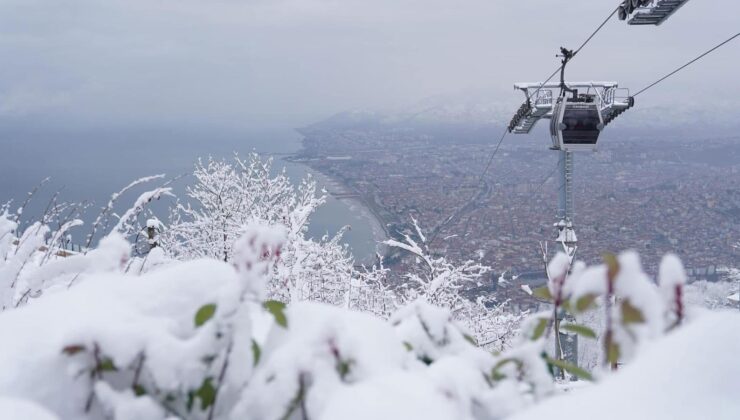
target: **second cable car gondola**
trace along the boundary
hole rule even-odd
[[[629,25],[660,25],[671,16],[689,0],[623,0],[617,9],[619,20],[626,20],[632,15],[628,22]]]
[[[551,119],[550,131],[554,149],[567,152],[578,151],[594,151],[600,133],[604,126],[604,120],[600,109],[595,100],[595,95],[589,94],[579,94],[577,89],[569,87],[565,82],[565,67],[575,54],[574,51],[561,47],[562,64],[560,70],[560,94],[553,108]]]
[[[554,106],[551,119],[550,132],[554,149],[566,151],[593,151],[596,147],[599,135],[604,127],[604,120],[598,105],[588,96],[573,97],[560,97]]]

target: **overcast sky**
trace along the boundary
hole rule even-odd
[[[554,55],[560,45],[576,48],[617,4],[616,0],[0,0],[0,117],[7,119],[46,117],[78,124],[180,123],[185,122],[239,126],[266,125],[301,125],[345,109],[384,109],[402,106],[433,95],[480,90],[494,91],[498,102],[520,101],[511,88],[514,81],[539,81],[558,65]],[[692,0],[661,27],[632,27],[614,18],[571,65],[569,79],[615,80],[635,91],[653,79],[740,30],[740,0]],[[639,99],[652,103],[739,104],[740,39]]]

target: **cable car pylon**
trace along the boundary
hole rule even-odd
[[[573,193],[574,159],[573,152],[586,151],[594,151],[601,131],[619,115],[634,105],[634,98],[629,95],[629,89],[619,88],[617,82],[592,81],[588,82],[565,82],[565,68],[574,55],[572,50],[561,48],[561,54],[557,57],[562,57],[559,83],[517,83],[513,86],[525,94],[526,100],[512,119],[508,127],[508,131],[515,134],[528,134],[540,119],[550,119],[551,150],[559,151],[559,179],[558,220],[555,224],[557,235],[556,241],[562,245],[564,251],[572,262],[578,249],[578,241],[574,225],[575,214]]]
[[[618,7],[618,16],[620,20],[626,20],[630,15],[634,14],[628,21],[628,25],[660,25],[671,16],[689,0],[623,0]]]

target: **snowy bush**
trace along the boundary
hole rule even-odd
[[[734,283],[729,281],[709,282],[705,280],[701,280],[687,285],[684,289],[685,298],[688,303],[697,306],[713,309],[733,308],[740,309],[740,305],[737,297],[740,290],[740,281]]]
[[[697,314],[697,308],[689,305],[686,291],[693,287],[686,285],[686,275],[681,262],[675,255],[667,254],[661,262],[657,284],[646,275],[635,252],[626,252],[618,256],[606,254],[602,265],[587,267],[581,262],[576,262],[571,269],[568,258],[563,254],[557,255],[548,266],[549,285],[534,291],[534,295],[551,302],[554,310],[541,321],[540,328],[547,337],[555,329],[555,359],[564,359],[560,344],[557,340],[560,331],[578,335],[586,342],[586,357],[581,356],[585,366],[593,368],[592,357],[596,352],[601,365],[613,370],[632,359],[640,347],[680,325]],[[594,352],[593,342],[598,342],[600,349]]]
[[[24,224],[5,206],[0,217],[0,367],[0,419],[211,420],[385,419],[466,420],[564,418],[738,418],[740,403],[734,396],[740,385],[740,316],[736,312],[710,314],[692,305],[700,300],[709,305],[733,291],[733,283],[688,285],[680,259],[668,254],[660,265],[657,283],[647,277],[635,252],[605,256],[603,264],[590,267],[558,254],[547,266],[549,283],[532,294],[551,303],[551,310],[534,314],[508,314],[501,305],[489,310],[484,300],[468,300],[464,291],[491,270],[473,261],[456,264],[427,252],[425,236],[414,219],[415,234],[386,244],[409,251],[417,263],[406,276],[407,284],[391,288],[383,265],[358,270],[338,236],[315,241],[304,238],[308,216],[322,200],[310,179],[294,190],[282,174],[271,176],[269,165],[255,156],[234,164],[210,161],[196,170],[198,180],[190,191],[194,207],[178,205],[170,223],[161,223],[145,211],[149,202],[172,193],[166,184],[139,195],[130,209],[117,216],[112,207],[124,191],[161,176],[142,178],[113,195],[94,223],[85,248],[75,251],[66,250],[68,233],[79,225],[79,207],[56,203],[56,195],[40,221]],[[578,365],[565,358],[558,339],[561,331],[577,335],[593,349],[599,363]],[[132,238],[154,229],[159,233],[146,237],[146,255],[132,255]]]
[[[86,246],[74,250],[71,241],[72,231],[80,228],[83,224],[79,217],[87,206],[58,202],[58,193],[53,195],[39,220],[24,224],[21,217],[27,204],[36,193],[38,188],[31,192],[26,200],[12,215],[9,211],[10,203],[2,207],[0,217],[0,311],[23,305],[47,292],[54,293],[71,287],[80,278],[106,272],[128,272],[138,274],[167,263],[167,257],[159,250],[143,258],[130,256],[131,245],[125,239],[138,229],[139,219],[149,203],[171,193],[169,187],[159,187],[141,194],[130,207],[120,216],[113,212],[113,206],[121,195],[134,187],[153,180],[161,179],[163,174],[136,180],[112,196],[107,205],[102,208],[86,238]],[[96,248],[92,246],[97,236],[102,236]],[[117,218],[115,225],[111,227],[112,218]]]
[[[257,302],[253,289],[259,290],[282,243],[281,232],[261,231],[256,227],[252,240],[244,245],[235,268],[214,260],[202,260],[172,265],[152,273],[138,276],[121,273],[104,273],[82,279],[68,291],[45,296],[27,307],[8,312],[0,320],[0,336],[16,338],[15,345],[4,349],[2,359],[6,368],[0,386],[3,394],[14,395],[37,401],[63,418],[164,418],[166,413],[192,418],[203,417],[214,409],[217,388],[226,387],[221,397],[228,400],[230,390],[242,388],[254,362],[247,305]],[[225,366],[233,364],[227,376]]]
[[[140,274],[125,270],[129,246],[120,234],[111,236],[82,257],[94,268],[79,277],[71,287],[44,293],[24,306],[0,313],[0,336],[7,338],[0,348],[0,407],[5,418],[70,419],[321,419],[497,419],[515,415],[538,419],[527,413],[543,413],[539,406],[572,407],[545,411],[553,418],[572,418],[573,407],[617,404],[618,397],[635,395],[634,384],[644,384],[646,371],[653,386],[665,386],[660,378],[670,377],[679,364],[688,376],[671,384],[672,393],[700,395],[688,413],[740,414],[740,406],[729,396],[740,383],[740,368],[734,360],[740,341],[740,320],[737,314],[707,317],[689,309],[677,324],[676,293],[663,293],[644,276],[634,253],[607,258],[605,265],[588,268],[580,264],[553,289],[570,312],[609,310],[613,321],[602,328],[612,332],[622,368],[617,374],[602,369],[592,376],[604,382],[562,397],[552,369],[558,368],[588,380],[592,375],[559,359],[546,345],[552,326],[552,312],[533,314],[522,326],[522,332],[502,353],[491,353],[476,345],[470,331],[450,309],[432,305],[422,299],[408,302],[388,319],[315,301],[286,304],[269,299],[268,292],[290,234],[284,226],[255,221],[244,228],[232,247],[229,263],[212,258],[170,263]],[[659,282],[674,291],[683,273],[676,260],[668,258]],[[652,417],[659,419],[663,409],[677,419],[673,395],[644,403]],[[693,352],[694,340],[712,359],[705,360]],[[722,398],[723,411],[719,411],[709,392]],[[588,337],[587,330],[574,324],[570,329]],[[61,268],[52,274],[64,277],[70,274]],[[696,392],[693,381],[707,387]],[[639,356],[644,349],[647,362]]]
[[[410,253],[416,264],[410,271],[402,276],[406,281],[399,289],[399,297],[405,304],[421,299],[432,305],[448,309],[456,320],[467,327],[475,342],[487,348],[498,350],[506,349],[516,334],[524,314],[516,314],[505,311],[505,302],[489,310],[486,298],[482,296],[473,301],[465,293],[468,288],[481,285],[484,275],[490,273],[491,268],[471,260],[458,264],[453,264],[443,256],[432,256],[426,246],[426,238],[417,221],[412,217],[415,235],[419,241],[413,239],[410,234],[405,234],[403,241],[392,240],[384,241],[386,245],[404,250]]]
[[[286,232],[286,242],[267,289],[269,297],[284,302],[311,300],[344,306],[381,300],[382,290],[375,289],[383,269],[360,272],[354,268],[354,260],[341,241],[344,229],[332,238],[324,237],[317,241],[305,237],[311,214],[325,202],[325,194],[317,192],[316,182],[309,176],[294,187],[284,171],[272,175],[272,161],[263,159],[253,152],[246,160],[235,156],[232,161],[209,159],[196,165],[194,173],[195,182],[186,190],[191,203],[176,205],[171,214],[170,219],[159,238],[160,245],[170,255],[181,260],[206,257],[229,262],[233,257],[235,240],[242,235],[245,226],[256,221],[283,227]]]

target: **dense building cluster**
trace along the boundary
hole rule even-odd
[[[431,250],[454,260],[480,259],[496,269],[495,279],[505,271],[507,276],[536,277],[543,269],[540,241],[553,240],[557,203],[558,175],[556,171],[557,154],[547,149],[549,142],[544,133],[530,137],[514,136],[508,138],[492,162],[486,175],[480,179],[494,145],[475,141],[457,142],[454,136],[442,140],[415,130],[370,128],[366,129],[323,129],[306,134],[303,160],[313,168],[340,181],[359,195],[381,220],[391,237],[408,231],[411,215],[430,233]],[[598,153],[576,153],[575,186],[576,226],[579,237],[578,258],[590,263],[599,262],[603,252],[635,249],[640,253],[647,271],[655,273],[661,256],[668,252],[676,252],[693,273],[711,275],[716,267],[736,266],[740,257],[740,151],[736,146],[738,139],[611,138],[607,135],[600,141]]]

